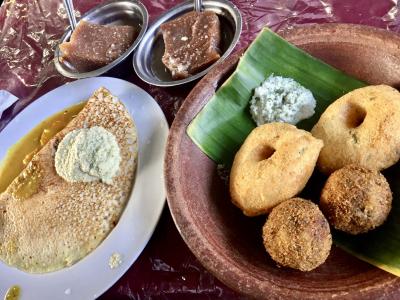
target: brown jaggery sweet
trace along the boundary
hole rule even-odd
[[[186,78],[204,69],[216,61],[220,58],[220,53],[219,46],[221,38],[220,25],[218,17],[215,13],[210,11],[198,12],[192,11],[176,19],[161,25],[160,29],[163,36],[165,46],[165,50],[162,61],[166,67],[170,70],[174,79]]]
[[[131,46],[137,34],[137,30],[133,26],[119,25],[102,25],[90,23],[82,20],[72,34],[69,42],[64,42],[58,46],[62,53],[62,59],[66,60],[80,72],[87,72],[105,66],[119,57]]]

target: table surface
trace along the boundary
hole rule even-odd
[[[21,99],[4,113],[0,122],[0,130],[27,105],[46,92],[69,81],[58,74],[52,61],[54,48],[67,25],[67,16],[60,0],[5,0],[0,9],[0,89],[6,89]],[[141,255],[124,276],[100,298],[105,299],[213,299],[217,298],[228,299],[238,299],[245,298],[227,287],[204,269],[185,244],[176,228],[166,205],[153,236]],[[243,17],[243,32],[237,50],[247,45],[263,27],[267,26],[276,31],[305,24],[333,22],[362,24],[384,28],[396,32],[400,32],[400,4],[395,0],[234,0]],[[160,106],[171,124],[178,109],[195,83],[183,87],[163,88],[152,86],[141,82],[134,73],[133,69],[129,69],[119,77],[137,84],[153,96]],[[151,23],[158,15],[182,1],[168,0],[158,1],[142,0],[149,12]],[[74,0],[77,14],[81,14],[103,1],[97,0]]]

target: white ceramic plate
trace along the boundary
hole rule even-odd
[[[115,283],[128,269],[138,257],[148,242],[157,224],[165,202],[163,167],[164,151],[168,133],[168,125],[162,111],[152,97],[138,87],[130,83],[119,79],[104,77],[98,77],[79,80],[62,86],[46,94],[35,101],[14,118],[0,134],[0,160],[4,158],[8,148],[45,118],[56,113],[69,106],[87,99],[98,88],[102,86],[108,89],[123,102],[133,118],[137,129],[139,150],[136,177],[131,197],[117,225],[103,242],[89,255],[71,267],[59,271],[46,274],[29,274],[8,266],[0,261],[0,299],[3,299],[6,292],[13,285],[21,286],[21,299],[92,299],[98,297]],[[122,264],[115,269],[110,269],[108,264],[110,256],[115,252],[122,255]]]

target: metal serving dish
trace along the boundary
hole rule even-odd
[[[179,5],[168,11],[164,14],[151,25],[135,53],[133,60],[134,69],[139,77],[144,81],[150,84],[158,86],[174,86],[184,84],[200,78],[209,72],[210,69],[217,63],[225,59],[233,50],[239,39],[242,28],[242,19],[239,11],[234,4],[229,1],[223,0],[203,0],[203,10],[208,10],[213,11],[219,16],[221,27],[221,43],[220,47],[223,54],[219,60],[205,70],[185,79],[173,80],[171,74],[164,65],[161,60],[163,54],[165,49],[163,39],[159,29],[161,24],[176,18],[188,12],[194,10],[194,2],[191,0]]]
[[[109,0],[95,7],[84,14],[80,20],[84,20],[89,22],[106,25],[130,25],[139,28],[139,33],[134,42],[121,56],[109,64],[96,70],[80,73],[69,63],[61,60],[61,52],[58,46],[56,48],[54,58],[55,65],[58,72],[67,77],[75,79],[78,79],[98,76],[107,73],[127,59],[141,41],[146,31],[148,24],[148,13],[144,5],[140,1],[132,0]],[[70,27],[61,38],[60,43],[64,42],[69,40],[72,33]]]

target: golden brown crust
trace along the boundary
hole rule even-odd
[[[371,170],[355,165],[348,165],[331,174],[322,191],[321,196],[320,207],[332,226],[337,229],[352,234],[364,233],[377,227],[384,223],[391,209],[392,195],[389,185],[384,176],[378,171]]]
[[[384,85],[378,85],[357,89],[343,96],[330,105],[321,116],[318,122],[311,131],[314,136],[324,141],[324,145],[317,163],[319,169],[324,173],[328,174],[348,164],[356,164],[370,169],[381,170],[389,167],[398,161],[400,157],[400,93],[392,87]]]
[[[211,11],[206,11],[200,12],[192,11],[161,25],[160,30],[163,36],[165,51],[162,58],[162,62],[171,72],[173,79],[179,79],[186,78],[204,69],[216,61],[220,58],[220,52],[219,47],[221,39],[220,24],[217,14]]]
[[[310,201],[299,198],[294,198],[285,201],[274,208],[268,218],[263,228],[263,239],[265,248],[272,258],[275,261],[280,265],[304,271],[311,271],[323,263],[329,255],[332,243],[332,239],[328,223],[318,206]]]
[[[25,172],[34,166],[40,170],[40,180],[38,192],[22,200],[14,197],[11,191],[16,183],[17,179],[0,196],[0,242],[0,258],[6,263],[28,272],[39,273],[54,271],[72,265],[96,248],[115,226],[130,195],[136,163],[137,147],[136,132],[132,119],[123,104],[109,94],[106,89],[102,88],[95,92],[83,109],[69,124],[46,144],[34,157],[19,177],[24,176]],[[54,163],[55,151],[59,141],[69,132],[75,129],[96,126],[103,127],[115,135],[121,152],[121,160],[119,172],[113,179],[113,185],[108,185],[100,182],[80,183],[69,183],[56,174]]]
[[[314,169],[320,150],[323,145],[322,141],[315,138],[308,132],[298,129],[292,125],[284,123],[270,123],[255,128],[249,135],[236,155],[232,167],[230,177],[230,191],[232,202],[241,209],[246,216],[254,216],[267,213],[277,204],[294,196],[300,192],[306,184]]]

